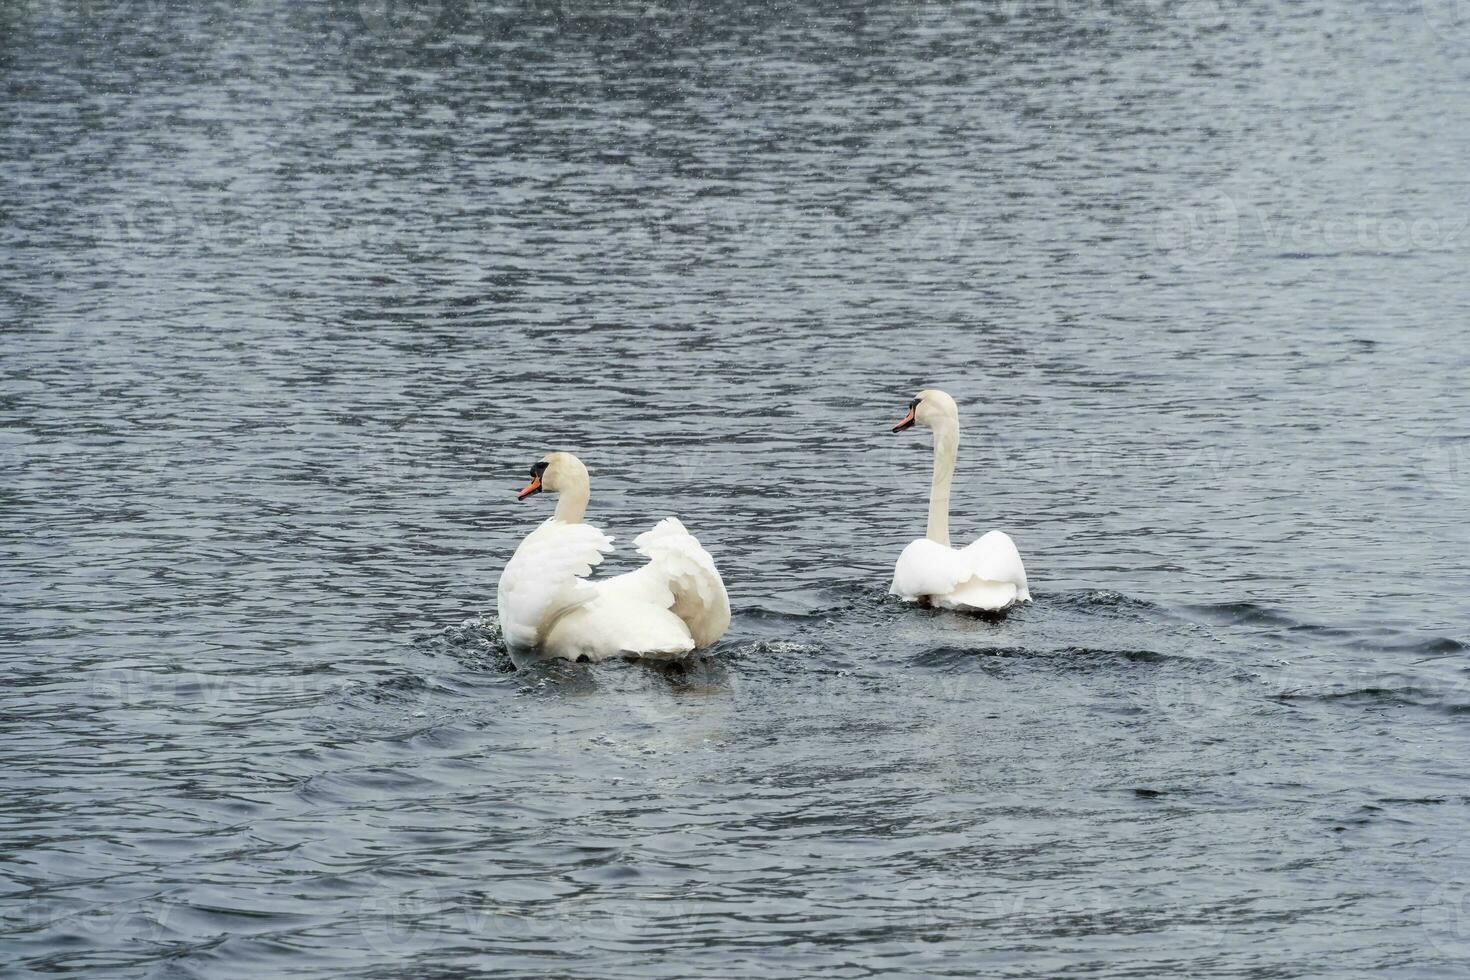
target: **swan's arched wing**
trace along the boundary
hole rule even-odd
[[[1007,583],[1016,586],[1015,600],[1020,601],[1029,601],[1030,597],[1024,565],[1015,544],[1005,532],[992,530],[961,551],[975,577],[987,582]]]
[[[612,539],[593,526],[583,523],[566,523],[550,518],[524,539],[506,566],[499,581],[497,603],[500,624],[507,643],[514,648],[535,647],[558,618],[596,597],[596,590],[584,579],[612,548]]]
[[[910,543],[899,558],[890,592],[908,600],[926,597],[940,607],[995,611],[1002,610],[1016,601],[1029,601],[1024,568],[1013,542],[1004,532],[992,531],[965,549],[955,550],[924,538]]]
[[[921,597],[946,595],[974,574],[971,564],[957,551],[926,538],[913,540],[899,556],[889,593],[908,600],[915,600]]]
[[[649,599],[669,608],[687,626],[696,646],[705,646],[720,638],[728,628],[731,616],[728,597],[724,584],[711,556],[677,519],[670,516],[634,540],[638,551],[650,559],[645,568],[622,578],[633,580],[649,594]]]

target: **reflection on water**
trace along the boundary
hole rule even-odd
[[[1466,24],[1447,4],[1006,3],[857,5],[314,3],[19,2],[1,6],[0,536],[5,554],[4,954],[32,971],[372,974],[845,976],[854,973],[1140,976],[1461,975],[1467,958],[1465,825],[1467,398],[1465,394]],[[501,563],[549,505],[512,499],[527,464],[552,448],[576,451],[593,470],[592,518],[623,545],[604,570],[630,568],[632,536],[672,512],[721,563],[736,615],[728,637],[691,666],[511,664],[490,614]],[[997,622],[908,609],[882,595],[899,548],[923,528],[929,444],[886,431],[916,389],[932,383],[958,396],[964,429],[952,524],[957,539],[999,525],[1021,545],[1037,602]]]

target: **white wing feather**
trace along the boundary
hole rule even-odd
[[[961,554],[967,556],[974,573],[979,578],[986,581],[1008,583],[1016,585],[1016,601],[1030,601],[1030,597],[1025,570],[1019,551],[1011,538],[1004,531],[992,530],[964,549]]]
[[[990,531],[965,549],[956,550],[925,538],[914,540],[904,550],[897,563],[890,593],[907,600],[927,599],[940,607],[998,611],[1018,601],[1030,601],[1025,572],[1019,553],[1010,537],[1003,532]]]
[[[684,622],[696,647],[706,646],[722,636],[730,624],[730,606],[725,586],[712,558],[676,517],[668,517],[634,540],[638,551],[649,558],[649,564],[639,571],[648,575],[651,584],[656,581],[661,589],[660,602]],[[664,594],[670,598],[666,605],[662,601]]]
[[[506,641],[513,649],[535,647],[559,618],[596,598],[597,590],[584,579],[612,548],[612,539],[593,526],[583,523],[568,524],[551,517],[524,539],[506,566],[500,579],[497,594],[499,621]]]
[[[889,593],[911,601],[922,597],[946,595],[974,574],[971,567],[958,551],[926,538],[920,538],[911,542],[899,556]]]

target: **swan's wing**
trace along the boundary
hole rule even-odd
[[[599,598],[561,617],[543,637],[541,650],[572,660],[584,655],[595,661],[618,655],[635,655],[654,658],[674,657],[694,649],[694,643],[686,626],[667,606],[648,602],[637,585],[645,578],[640,571],[593,582]],[[671,603],[671,594],[664,588],[665,601]]]
[[[1013,541],[1004,531],[992,530],[964,549],[961,554],[965,556],[974,576],[987,582],[1005,583],[1016,586],[1015,601],[1031,601],[1025,571],[1021,557]]]
[[[550,518],[524,539],[506,566],[499,581],[497,603],[500,624],[507,643],[514,648],[535,647],[560,616],[596,598],[597,591],[584,579],[612,548],[612,540],[595,527],[584,523],[567,523]]]
[[[915,600],[921,597],[946,595],[975,574],[971,564],[960,552],[926,538],[913,540],[899,556],[889,593],[908,600]]]
[[[965,549],[955,550],[925,538],[911,541],[899,558],[890,592],[908,600],[928,597],[941,607],[995,611],[1002,610],[1014,602],[1030,600],[1023,564],[1013,542],[1004,532],[991,531]]]
[[[724,584],[711,556],[677,519],[670,516],[634,540],[638,551],[650,559],[643,569],[622,578],[645,593],[648,600],[670,609],[687,627],[696,646],[705,646],[720,638],[728,628],[731,616],[728,597]]]

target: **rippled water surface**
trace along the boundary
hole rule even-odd
[[[530,5],[20,0],[0,5],[0,637],[4,651],[0,952],[9,969],[122,976],[1028,977],[1462,977],[1470,970],[1470,577],[1470,285],[1470,18],[1452,3],[949,2],[732,6],[576,1]],[[551,502],[513,500],[529,464],[550,448],[577,451],[593,469],[592,519],[624,546],[603,568],[631,567],[631,539],[667,513],[679,515],[718,558],[735,605],[729,635],[682,671],[631,664],[511,666],[493,616],[499,569]],[[960,540],[1003,526],[1025,554],[1036,602],[1000,621],[913,610],[884,597],[893,559],[924,527],[929,437],[887,431],[926,384],[955,393],[964,425],[952,526]]]

